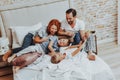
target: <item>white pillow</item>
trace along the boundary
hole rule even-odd
[[[16,26],[12,27],[15,33],[16,39],[17,37],[17,43],[18,41],[19,45],[22,45],[23,40],[26,34],[31,31],[35,31],[41,28],[42,26],[41,22],[35,25],[29,26]]]

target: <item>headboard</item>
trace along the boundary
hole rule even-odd
[[[38,0],[40,1],[36,0],[33,0],[33,1],[25,3],[18,3],[5,6],[0,6],[0,26],[2,34],[2,36],[7,36],[8,38],[10,37],[9,32],[9,27],[13,26],[17,27],[15,26],[28,26],[33,25],[39,22],[42,22],[42,24],[47,25],[50,20],[54,18],[59,19],[60,21],[64,19],[65,17],[65,12],[70,6],[70,0]]]

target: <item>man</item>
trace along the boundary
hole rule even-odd
[[[82,36],[76,39],[79,39],[73,42],[77,42],[72,44],[74,44],[74,45],[79,43],[78,40],[79,42],[81,37],[83,40],[84,34],[85,26],[84,22],[80,20],[77,18],[76,17],[77,14],[75,9],[68,9],[66,12],[66,20],[62,21],[61,30],[60,28],[59,34],[62,35],[68,36],[71,37],[75,35],[74,33],[79,34]],[[76,38],[76,37],[75,36],[75,38]]]
[[[94,47],[93,48],[94,45],[92,39],[93,41],[92,35],[90,38],[90,35],[88,33],[85,35],[85,23],[81,20],[78,19],[76,15],[77,15],[77,13],[75,9],[71,8],[67,10],[66,13],[66,20],[63,20],[61,25],[61,29],[59,31],[59,35],[67,36],[72,38],[73,36],[72,45],[76,45],[81,43],[85,41],[86,37],[85,36],[87,36],[87,40],[85,48],[84,47],[85,50],[88,54],[88,58],[91,60],[95,60],[95,56],[93,54],[92,56],[92,51]]]

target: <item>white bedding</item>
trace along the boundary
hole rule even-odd
[[[52,64],[50,61],[50,56],[46,55],[41,57],[38,59],[32,64],[27,67],[24,68],[20,70],[16,73],[14,75],[14,80],[115,80],[111,70],[109,66],[100,58],[97,56],[96,55],[96,60],[94,61],[90,61],[87,59],[87,55],[84,51],[80,52],[75,56],[71,59],[68,59],[64,60],[58,64]],[[72,52],[72,49],[68,51],[68,52]]]

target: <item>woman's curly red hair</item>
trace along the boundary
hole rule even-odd
[[[56,19],[52,19],[49,23],[47,27],[47,33],[50,34],[50,29],[52,25],[55,25],[57,28],[57,32],[54,34],[57,35],[59,30],[61,26],[61,25],[60,21]]]

